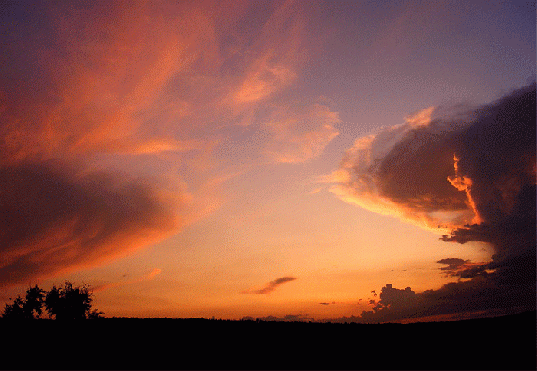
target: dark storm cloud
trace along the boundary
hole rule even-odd
[[[456,155],[458,159],[456,178],[463,179],[477,215],[478,223],[467,225],[456,229],[448,236],[443,236],[442,240],[463,243],[470,241],[488,241],[494,248],[492,262],[472,271],[473,275],[486,275],[488,282],[492,282],[496,288],[511,292],[513,296],[518,297],[522,306],[531,303],[535,308],[536,226],[536,176],[535,172],[536,160],[536,101],[535,84],[516,91],[494,103],[483,107],[476,112],[477,119],[460,135],[461,141]],[[486,274],[486,270],[491,270],[491,274]]]
[[[531,309],[531,302],[525,298],[521,299],[517,297],[517,292],[511,292],[497,285],[495,281],[483,275],[479,275],[473,279],[445,284],[438,290],[427,290],[421,293],[416,293],[409,287],[402,289],[393,288],[388,283],[381,291],[381,299],[371,311],[363,311],[357,322],[381,322],[396,321],[404,319],[417,319],[430,316],[449,315],[466,312],[497,313],[526,310]],[[382,292],[387,293],[382,296]]]
[[[459,282],[447,284],[440,289],[416,294],[414,299],[403,303],[393,301],[392,292],[404,297],[405,293],[386,286],[380,301],[372,312],[364,312],[365,318],[374,319],[422,315],[432,315],[462,311],[508,308],[535,309],[536,227],[536,112],[535,83],[514,91],[495,102],[466,111],[455,110],[456,116],[444,109],[444,114],[433,113],[422,123],[409,128],[392,143],[390,149],[364,167],[362,163],[348,163],[348,156],[342,167],[349,173],[344,186],[351,197],[364,197],[363,184],[368,184],[367,198],[391,204],[403,211],[403,219],[418,216],[435,222],[434,213],[443,212],[446,224],[452,227],[451,234],[442,236],[441,240],[463,244],[469,241],[487,242],[492,246],[494,253],[490,262],[476,264],[457,258],[441,259],[438,263],[448,265],[440,269],[452,276],[460,278]],[[368,150],[373,154],[372,147],[354,146]],[[369,141],[375,143],[375,137]]]
[[[434,229],[441,225],[452,229],[475,223],[482,217],[488,217],[497,212],[492,206],[496,200],[490,202],[494,194],[500,195],[499,209],[505,211],[513,207],[515,198],[522,184],[530,183],[535,170],[535,121],[535,105],[532,96],[534,84],[514,92],[494,103],[476,108],[464,106],[429,108],[408,117],[404,124],[386,128],[377,134],[358,139],[353,147],[348,150],[340,165],[340,169],[333,174],[331,180],[339,184],[333,190],[344,200],[356,203],[373,211],[395,216],[422,226]],[[476,186],[470,182],[480,182]]]
[[[413,312],[419,303],[415,292],[409,287],[402,289],[393,288],[391,284],[388,284],[382,288],[379,297],[379,301],[370,300],[370,304],[374,304],[373,311],[363,311],[361,317],[363,322],[369,322],[388,321],[394,319],[392,314],[407,316]]]

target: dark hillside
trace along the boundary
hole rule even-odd
[[[225,321],[197,319],[110,319],[64,322],[42,320],[20,323],[0,322],[0,327],[8,342],[3,350],[2,365],[4,369],[467,369],[535,369],[536,353],[535,311],[517,315],[452,322],[371,325],[285,322]]]

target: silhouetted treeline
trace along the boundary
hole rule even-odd
[[[58,287],[54,286],[48,293],[36,285],[27,289],[24,299],[20,295],[10,304],[6,304],[2,315],[2,319],[7,320],[19,320],[40,319],[43,313],[43,307],[48,312],[49,318],[60,320],[77,319],[90,319],[101,318],[103,313],[95,309],[92,309],[93,296],[88,286],[81,286],[75,287],[71,282],[66,281],[64,285]]]
[[[536,352],[535,311],[516,315],[451,322],[438,322],[403,324],[342,324],[295,322],[235,321],[199,319],[149,319],[107,318],[97,321],[0,321],[0,330],[11,339],[3,355],[3,368],[14,369],[310,369],[485,369],[489,370],[500,369],[518,370],[535,369]],[[47,337],[48,342],[31,345],[32,357],[17,357],[13,351],[29,345],[28,340],[38,335]],[[51,357],[60,349],[63,355],[84,352],[84,357]]]

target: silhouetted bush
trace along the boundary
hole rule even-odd
[[[13,320],[17,319],[36,319],[41,317],[43,306],[44,305],[50,317],[58,320],[71,319],[92,319],[101,318],[103,313],[95,309],[92,310],[92,294],[86,284],[75,288],[71,282],[66,281],[64,286],[56,287],[55,285],[48,293],[40,288],[36,285],[27,290],[25,300],[19,296],[14,300],[12,304],[6,304],[2,318]]]

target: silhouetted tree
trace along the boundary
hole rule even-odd
[[[105,313],[96,309],[93,310],[87,314],[87,319],[96,319],[103,318],[103,314]]]
[[[25,313],[27,314],[28,318],[38,318],[41,316],[45,295],[45,291],[38,287],[38,285],[36,285],[28,289],[26,293],[26,299],[23,308]]]
[[[23,310],[24,301],[19,295],[14,301],[12,304],[6,304],[2,318],[11,319],[11,320],[16,319],[25,319],[24,313]]]
[[[42,313],[42,308],[46,292],[36,285],[34,287],[30,287],[26,292],[25,300],[19,296],[14,300],[13,304],[6,304],[2,317],[9,319],[35,319],[40,317]]]
[[[47,293],[36,285],[28,289],[24,299],[19,296],[14,300],[12,304],[6,304],[2,318],[11,319],[34,319],[41,317],[43,304],[51,317],[61,320],[66,319],[91,319],[102,318],[103,313],[95,309],[92,310],[92,294],[86,285],[79,287],[74,287],[71,282],[66,281],[64,286],[57,287],[53,286],[52,290]]]
[[[91,311],[92,294],[86,285],[79,287],[74,287],[72,283],[66,280],[64,287],[59,287],[53,286],[52,290],[46,295],[45,304],[47,311],[57,319],[59,320],[70,319],[79,319],[98,318],[102,313],[95,310]]]

